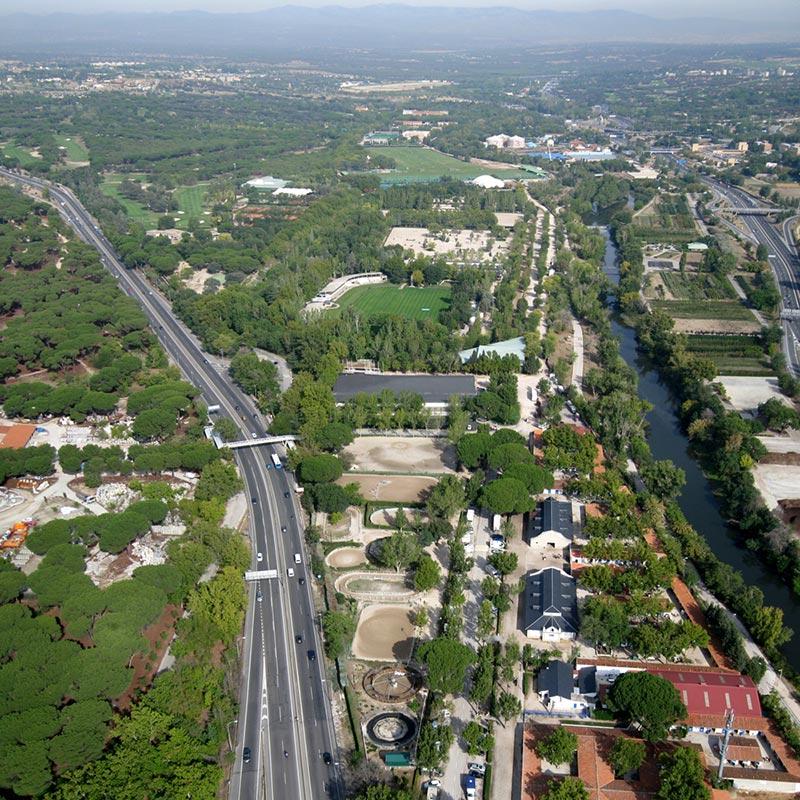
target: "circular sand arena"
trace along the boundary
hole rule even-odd
[[[416,734],[417,724],[415,720],[407,714],[385,712],[377,715],[369,720],[366,726],[367,735],[375,745],[382,746],[401,747],[411,742]]]
[[[407,586],[405,574],[390,573],[356,572],[338,577],[335,582],[335,589],[356,599],[371,600],[395,600],[400,601],[412,598],[415,593],[414,589]]]
[[[409,608],[397,605],[373,605],[365,608],[360,615],[352,647],[355,657],[365,660],[394,662],[408,660],[413,649],[415,629],[410,617]]]
[[[338,569],[343,569],[357,566],[366,562],[366,555],[364,549],[360,547],[343,547],[332,550],[326,558],[326,562],[330,567]]]
[[[398,663],[393,665],[372,669],[363,678],[362,685],[365,692],[369,697],[376,701],[389,704],[405,702],[411,699],[422,685],[422,676],[416,669]]]

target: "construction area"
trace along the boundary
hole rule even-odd
[[[411,251],[416,256],[444,256],[448,262],[462,264],[480,264],[494,261],[505,255],[508,249],[508,241],[496,239],[489,231],[462,229],[452,229],[434,233],[423,227],[393,227],[384,243],[384,247],[399,246],[405,251]]]

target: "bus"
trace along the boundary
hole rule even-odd
[[[272,453],[270,457],[273,465],[276,470],[282,468],[282,465],[280,459],[276,453]]]

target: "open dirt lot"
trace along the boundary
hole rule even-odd
[[[393,605],[373,605],[365,608],[360,616],[352,647],[352,651],[355,657],[372,661],[405,661],[410,657],[413,646],[415,630],[410,618],[410,612],[406,607]]]
[[[780,391],[777,378],[767,377],[720,376],[715,380],[724,386],[729,398],[730,405],[737,411],[754,413],[760,404],[772,398],[776,398],[790,406],[789,400]]]
[[[456,456],[455,449],[446,439],[415,437],[376,437],[370,436],[358,438],[344,450],[353,460],[353,464],[364,470],[390,472],[394,471],[428,473],[454,472],[456,465]]]
[[[773,509],[777,506],[779,499],[795,499],[800,498],[800,466],[795,466],[783,464],[758,464],[753,471],[756,485],[763,497],[768,508]]]
[[[375,500],[405,502],[422,502],[428,490],[432,488],[437,482],[435,478],[422,476],[366,475],[362,474],[346,473],[336,482],[342,486],[355,482],[359,487],[362,496],[369,500]]]
[[[508,250],[508,241],[498,241],[487,231],[463,229],[453,229],[444,231],[440,234],[432,234],[427,228],[413,227],[395,227],[390,232],[383,246],[401,245],[404,250],[412,250],[415,255],[470,256],[474,259],[484,261],[494,260]]]

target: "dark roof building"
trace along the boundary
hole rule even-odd
[[[572,541],[574,534],[574,526],[571,503],[557,500],[553,498],[549,498],[538,505],[536,512],[532,520],[532,537],[553,533],[560,534],[565,540]]]
[[[531,574],[527,578],[524,599],[524,608],[523,629],[527,636],[548,641],[556,641],[575,638],[578,627],[576,585],[573,578],[557,568],[547,568]]]
[[[342,373],[332,389],[337,403],[343,403],[359,394],[377,394],[388,389],[396,394],[403,392],[410,392],[421,395],[426,406],[446,406],[451,396],[456,395],[462,397],[478,394],[474,375],[388,374]]]
[[[574,690],[573,670],[571,665],[559,660],[552,660],[540,671],[537,677],[537,692],[541,697],[546,693],[548,698],[554,698],[558,697],[566,699],[570,698]]]

